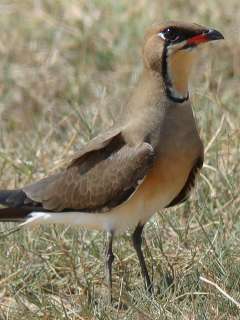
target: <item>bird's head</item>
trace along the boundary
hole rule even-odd
[[[146,32],[145,39],[145,43],[143,49],[143,54],[145,67],[157,73],[161,77],[163,78],[165,88],[168,97],[176,102],[182,102],[188,99],[188,80],[192,66],[196,59],[196,55],[199,45],[212,41],[225,38],[219,31],[196,24],[191,23],[169,22],[163,24],[155,24]]]

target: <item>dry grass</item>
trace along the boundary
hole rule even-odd
[[[116,259],[114,265],[114,296],[119,303],[117,309],[106,305],[103,257],[105,234],[64,227],[43,227],[33,230],[25,230],[0,239],[0,319],[183,319],[239,319],[239,309],[216,288],[199,280],[200,275],[212,281],[237,301],[240,301],[240,232],[239,207],[240,200],[239,102],[240,47],[239,30],[240,11],[238,0],[221,1],[153,1],[141,0],[136,3],[131,1],[95,0],[91,1],[41,0],[10,1],[6,0],[0,2],[0,98],[1,127],[0,132],[0,158],[1,188],[20,186],[40,177],[59,166],[64,158],[101,130],[111,125],[114,118],[126,101],[129,91],[133,86],[141,69],[140,48],[144,30],[153,20],[180,19],[191,20],[217,28],[224,33],[226,40],[205,50],[193,79],[192,99],[201,134],[207,147],[205,167],[199,180],[198,187],[190,201],[178,208],[158,213],[146,228],[145,250],[149,267],[154,278],[157,293],[153,300],[145,294],[136,257],[129,240],[129,235],[122,235],[115,243]],[[1,231],[5,231],[13,225],[1,224]]]

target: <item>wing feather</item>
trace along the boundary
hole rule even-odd
[[[35,202],[40,203],[44,209],[52,211],[64,211],[73,210],[91,212],[103,212],[108,211],[112,208],[119,205],[128,199],[135,191],[139,187],[139,182],[143,180],[152,165],[154,157],[154,152],[151,145],[144,142],[136,146],[131,146],[126,143],[120,131],[116,130],[102,138],[96,139],[85,147],[85,152],[81,151],[70,164],[67,169],[59,173],[45,178],[35,183],[25,187],[23,190],[29,198]]]

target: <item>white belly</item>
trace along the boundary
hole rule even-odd
[[[51,223],[58,224],[75,225],[80,225],[90,229],[109,231],[113,231],[119,233],[136,226],[141,222],[144,223],[158,210],[166,206],[171,201],[172,197],[168,195],[162,195],[150,203],[146,203],[143,199],[134,196],[121,206],[115,208],[109,212],[105,213],[72,212],[48,212],[50,213],[42,212],[34,212],[30,214],[28,219],[20,225],[25,226],[29,226],[39,224],[47,224]]]

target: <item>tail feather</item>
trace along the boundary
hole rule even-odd
[[[0,204],[4,206],[7,206],[7,208],[0,208],[0,221],[24,221],[26,218],[28,214],[32,212],[32,209],[28,207],[28,208],[24,206],[24,201],[26,197],[25,193],[21,190],[0,190]]]
[[[25,193],[20,189],[15,189],[17,190],[0,190],[0,204],[5,205],[11,207],[16,207],[23,206],[26,199],[27,198]]]
[[[25,221],[29,213],[33,212],[32,211],[31,209],[23,208],[0,208],[0,222],[15,222],[13,221],[20,222]]]
[[[7,200],[10,196],[12,194],[13,190],[0,190],[0,204],[4,205],[8,205]]]

